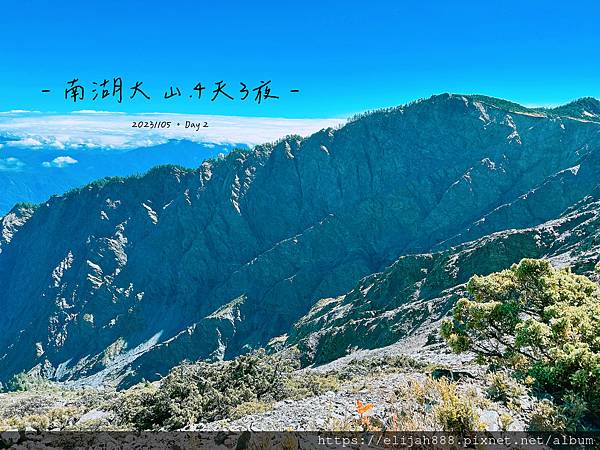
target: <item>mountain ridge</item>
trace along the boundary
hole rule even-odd
[[[321,298],[340,296],[354,287],[359,279],[382,270],[402,255],[441,249],[517,225],[533,226],[554,218],[595,188],[600,172],[600,126],[592,121],[514,113],[458,95],[441,95],[402,107],[364,115],[337,129],[325,129],[306,138],[290,137],[249,150],[235,150],[223,158],[207,161],[191,173],[170,166],[156,169],[141,177],[96,183],[65,196],[56,196],[36,208],[12,233],[0,254],[0,288],[6,313],[0,320],[0,379],[35,367],[50,378],[64,381],[95,377],[98,384],[109,378],[125,384],[162,373],[184,359],[227,359],[267,343],[271,338],[285,333]],[[474,226],[486,217],[486,227]]]
[[[4,140],[0,134],[0,183],[5,189],[0,200],[0,215],[7,214],[16,201],[27,201],[37,203],[44,202],[52,195],[60,195],[67,191],[90,183],[102,177],[113,176],[128,176],[149,170],[153,167],[170,162],[187,167],[197,167],[206,157],[215,156],[220,152],[225,153],[242,144],[232,145],[225,145],[206,143],[198,143],[186,140],[170,140],[163,144],[130,149],[82,148],[59,149],[55,148],[29,148],[22,145],[14,146],[1,144]]]
[[[416,331],[445,317],[458,298],[466,295],[466,283],[473,275],[484,275],[505,269],[525,258],[548,259],[558,267],[570,266],[574,271],[595,277],[594,268],[600,257],[599,233],[600,229],[600,189],[596,188],[592,194],[579,201],[558,218],[532,228],[502,231],[434,253],[404,255],[383,271],[363,278],[353,289],[339,297],[320,301],[293,326],[287,340],[287,346],[299,346],[307,364],[324,364],[346,355],[357,349],[369,349],[383,347],[409,337]],[[437,336],[433,335],[429,338],[436,342]]]
[[[464,97],[506,110],[515,113],[535,113],[544,114],[553,117],[560,117],[592,120],[596,121],[600,120],[600,100],[593,97],[583,97],[573,100],[561,105],[550,107],[528,107],[508,100],[477,94],[466,94]],[[458,94],[440,94],[443,95],[460,95]]]
[[[598,116],[598,120],[600,120],[600,100],[594,97],[582,97],[554,107],[528,107],[512,101],[480,94],[462,94],[445,92],[440,94],[435,94],[427,98],[423,98],[409,102],[405,104],[393,107],[371,110],[364,113],[358,113],[347,120],[350,122],[370,115],[394,111],[401,110],[416,104],[431,101],[438,98],[458,97],[462,97],[514,113],[525,112],[557,112],[556,117],[573,118],[581,118],[576,116],[569,116],[568,112],[572,111],[574,107],[583,107],[588,106],[594,116]],[[103,181],[108,181],[112,178],[117,179],[125,179],[133,177],[138,178],[155,169],[158,166],[153,166],[145,171],[123,176],[119,175],[102,177],[81,186],[70,189],[69,192],[73,190],[81,190]],[[293,138],[302,141],[303,137],[296,135],[289,135],[271,144],[262,144],[265,145],[274,145],[283,140]],[[167,167],[171,166],[185,168],[180,164],[172,163],[160,164]],[[242,150],[248,152],[252,149],[244,149],[237,145],[233,145],[232,149]],[[216,160],[218,156],[205,157],[205,161],[212,160]],[[26,203],[38,204],[40,202],[34,202],[22,201],[15,204]],[[51,195],[52,197],[66,195],[67,191],[63,194],[57,193]],[[332,130],[335,128],[327,128],[320,131]],[[194,170],[191,166],[184,169]]]

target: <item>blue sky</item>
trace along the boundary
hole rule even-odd
[[[0,15],[0,111],[16,109],[65,112],[86,109],[133,112],[169,112],[302,118],[319,117],[341,117],[364,110],[394,105],[441,92],[480,93],[506,98],[526,104],[557,104],[582,96],[600,96],[600,35],[598,28],[600,1],[565,2],[529,0],[493,2],[469,1],[302,1],[290,2],[265,0],[260,2],[204,1],[116,1],[88,2],[24,0],[3,0]],[[231,95],[238,96],[240,80],[251,88],[268,79],[272,80],[272,94],[282,98],[257,104],[252,99],[229,101],[222,97],[211,103],[210,96],[215,81],[224,80]],[[111,98],[91,102],[91,83],[116,76],[123,77],[126,98],[120,106]],[[66,81],[78,76],[86,89],[86,100],[75,104],[64,100]],[[128,87],[140,80],[152,100],[128,99]],[[208,86],[201,100],[188,98],[194,85],[199,81]],[[181,88],[183,97],[165,100],[163,94],[172,85]],[[52,89],[48,95],[40,92],[43,88]],[[289,89],[300,89],[295,95]]]

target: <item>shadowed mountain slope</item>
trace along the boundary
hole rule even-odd
[[[474,275],[484,275],[505,269],[525,258],[543,258],[551,260],[556,266],[568,266],[580,273],[591,272],[600,257],[600,190],[596,189],[593,193],[570,208],[559,218],[529,229],[501,231],[441,252],[403,256],[383,271],[364,278],[348,293],[336,298],[322,299],[311,308],[310,312],[295,324],[287,340],[287,345],[298,345],[307,363],[319,364],[337,359],[356,349],[383,347],[420,331],[423,327],[444,317],[459,298],[466,294],[465,284]]]
[[[501,230],[534,226],[556,217],[594,189],[600,179],[600,124],[589,120],[513,110],[479,98],[444,94],[403,107],[362,115],[341,128],[323,130],[305,139],[291,137],[247,151],[235,151],[220,159],[206,161],[195,171],[161,166],[140,177],[101,181],[63,196],[56,196],[33,210],[23,206],[12,211],[3,222],[0,261],[0,379],[34,367],[53,378],[63,380],[84,378],[92,384],[115,378],[126,384],[142,377],[155,378],[183,359],[229,358],[283,334],[321,298],[336,297],[352,289],[362,277],[382,270],[402,255],[440,250]]]

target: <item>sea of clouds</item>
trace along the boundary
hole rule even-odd
[[[307,136],[323,128],[340,126],[346,119],[299,119],[277,118],[157,113],[132,114],[96,111],[79,111],[67,114],[52,114],[20,110],[0,113],[0,147],[17,147],[35,149],[105,148],[125,149],[157,145],[172,139],[185,139],[197,142],[221,144],[246,144],[250,146],[273,141],[290,134]],[[172,121],[172,128],[164,129],[134,128],[131,123],[140,121]],[[208,127],[198,129],[184,127],[185,121],[207,123]],[[174,126],[178,121],[182,126]],[[68,164],[67,160],[58,163]]]

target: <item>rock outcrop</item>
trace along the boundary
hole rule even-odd
[[[529,229],[503,231],[440,252],[402,256],[383,271],[364,278],[349,292],[336,298],[322,299],[302,318],[296,323],[287,339],[287,345],[298,345],[307,364],[321,364],[332,361],[358,349],[372,349],[386,346],[417,333],[444,317],[459,298],[466,293],[465,284],[474,275],[484,275],[504,269],[524,258],[543,258],[551,260],[556,266],[567,266],[578,272],[590,273],[600,258],[600,190],[596,189],[593,193],[570,208],[559,218]],[[429,327],[434,329],[431,339],[437,339],[437,327]]]

